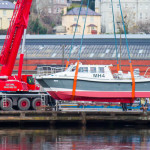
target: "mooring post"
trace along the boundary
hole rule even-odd
[[[82,125],[85,126],[86,126],[86,113],[85,112],[81,112],[82,120]]]
[[[52,120],[50,120],[50,125],[54,125],[57,118],[57,112],[55,111],[53,112],[52,113]]]

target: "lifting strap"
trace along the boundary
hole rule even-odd
[[[74,100],[76,89],[77,81],[78,73],[79,65],[79,61],[78,59],[76,68],[75,73],[73,85],[72,96],[71,100]]]
[[[83,0],[81,0],[81,4],[80,7],[77,21],[74,33],[71,46],[69,53],[69,55],[66,66],[65,71],[67,69],[69,65],[69,61],[71,56],[72,49],[74,44],[74,41],[77,29],[80,15],[83,3]]]
[[[133,103],[135,98],[135,80],[132,66],[132,63],[130,63],[130,68],[132,81],[132,99],[131,103]]]
[[[117,43],[116,33],[115,20],[114,13],[113,0],[111,0],[112,9],[113,21],[114,34],[115,40],[115,47],[116,51],[117,65],[117,72],[120,70],[118,58],[118,54]]]
[[[75,73],[73,84],[72,96],[71,100],[74,100],[76,90],[77,82],[78,72],[79,66],[79,62],[82,48],[83,41],[85,28],[86,26],[86,22],[88,11],[89,4],[90,0],[88,0],[87,6],[86,15],[84,22],[84,26],[82,36],[80,47],[80,49],[78,53],[78,57],[79,55],[78,59]]]
[[[120,0],[119,1],[120,9],[122,20],[124,31],[126,42],[128,54],[130,66],[130,69],[132,81],[132,100],[131,102],[132,104],[135,98],[135,81],[133,69],[131,61],[130,53],[128,43],[126,32],[124,20],[123,13],[122,14],[122,9]]]

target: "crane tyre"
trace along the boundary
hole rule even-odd
[[[30,107],[30,102],[28,98],[21,98],[20,100],[19,98],[18,105],[19,110],[25,111],[29,109]]]
[[[9,111],[12,110],[12,100],[9,98],[2,98],[0,104],[1,109],[5,111]],[[6,103],[3,102],[6,101]],[[6,99],[6,100],[5,101],[5,99]]]
[[[36,110],[38,109],[36,108],[41,106],[41,98],[36,98],[34,99],[33,99],[32,103],[32,107],[35,111]]]

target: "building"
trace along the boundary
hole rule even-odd
[[[150,0],[121,0],[122,8],[125,19],[129,26],[129,32],[134,33],[134,29],[137,27],[140,22],[147,22],[150,18],[149,10],[150,6]],[[113,25],[112,8],[111,1],[109,0],[95,0],[95,8],[97,12],[98,12],[102,15],[101,19],[102,27],[102,32],[105,33],[113,33]],[[119,1],[117,0],[113,0],[114,11],[115,17],[116,27],[118,30],[116,31],[118,31],[120,27],[119,26],[121,25],[117,25],[117,22],[121,22],[121,19]]]
[[[87,20],[86,19],[85,35],[90,34],[100,34],[101,32],[101,15],[97,13],[90,9],[88,9]],[[64,34],[74,34],[74,32],[75,30],[78,17],[79,11],[80,8],[73,8],[73,9],[67,12],[68,11],[64,10],[64,14],[62,18],[62,26],[66,27],[66,33]],[[78,27],[76,33],[76,34],[80,34],[81,35],[83,33],[84,23],[86,16],[86,12],[87,8],[85,7],[84,6],[81,10],[80,18],[78,23]]]
[[[43,66],[55,66],[67,64],[65,63],[68,58],[72,42],[72,35],[27,35],[26,37],[25,54],[23,66],[23,73],[36,73],[38,67]],[[108,65],[113,64],[112,71],[114,73],[117,69],[117,60],[116,55],[114,35],[109,34],[105,35],[101,34],[102,35],[86,35],[84,36],[82,49],[80,57],[80,61],[84,64],[95,64]],[[150,67],[150,35],[135,35],[137,34],[131,35],[129,33],[128,38],[129,48],[132,61],[133,69],[139,68],[142,75],[144,75],[145,71]],[[127,73],[129,70],[129,65],[128,54],[126,46],[126,41],[124,35],[122,35],[122,41],[121,52],[118,44],[119,58],[119,64],[121,64],[121,70]],[[78,34],[75,38],[72,52],[71,57],[70,63],[75,63],[79,57],[78,53],[80,49],[81,40],[82,36]],[[19,59],[19,55],[21,51],[21,47],[20,47],[18,55],[14,69],[16,74],[18,70]],[[5,36],[0,36],[0,48],[1,50],[4,42]],[[117,44],[120,40],[120,35],[117,35]],[[148,71],[146,75],[150,75],[150,71]],[[121,62],[120,60],[121,57]]]
[[[63,8],[68,6],[68,4],[67,0],[43,0],[45,1],[40,0],[36,0],[36,6],[39,13],[42,13],[44,10],[47,15],[47,13],[52,14],[58,14],[62,13]]]
[[[8,1],[0,1],[0,30],[6,30],[9,26],[10,21],[13,14],[13,13],[15,6],[14,4]]]

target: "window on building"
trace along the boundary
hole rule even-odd
[[[143,16],[141,12],[140,15],[140,19],[144,18],[141,16]]]
[[[91,23],[95,22],[94,21],[94,17],[92,15],[90,18]]]
[[[75,18],[74,16],[74,20],[76,23],[78,18],[76,16]]]
[[[95,29],[94,25],[92,28],[91,26],[91,30],[95,30]]]
[[[59,8],[58,9],[57,7],[56,12],[59,13]]]
[[[51,13],[52,12],[50,7],[49,9],[48,7],[48,13]]]
[[[7,14],[6,10],[3,10],[3,16],[6,16]]]
[[[8,21],[10,25],[11,18],[8,18]]]
[[[126,8],[128,8],[128,4],[126,2],[125,7]]]
[[[148,20],[148,13],[146,13],[145,16],[145,20]]]
[[[82,21],[85,22],[86,17],[82,17]]]
[[[135,20],[135,14],[133,14],[133,20]]]
[[[62,3],[64,3],[64,0],[61,0]]]
[[[117,4],[117,8],[120,8],[120,6],[121,5]]]

